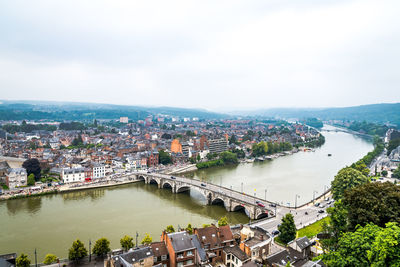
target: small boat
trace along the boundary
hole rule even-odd
[[[328,156],[332,156],[333,155],[329,153]]]

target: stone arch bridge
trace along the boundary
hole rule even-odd
[[[210,183],[204,182],[197,180],[177,176],[173,176],[155,173],[148,173],[137,172],[128,174],[123,176],[136,180],[143,181],[147,184],[157,184],[158,188],[170,188],[174,194],[188,191],[195,189],[203,195],[207,201],[207,205],[212,205],[223,204],[227,211],[231,212],[238,211],[244,211],[250,219],[254,220],[272,216],[274,216],[272,209],[269,209],[271,203],[256,197]]]

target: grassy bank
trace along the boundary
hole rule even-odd
[[[301,237],[306,236],[309,238],[311,238],[315,236],[322,231],[322,226],[324,222],[327,223],[328,223],[330,219],[329,217],[326,217],[316,222],[301,229],[297,231],[297,238]]]

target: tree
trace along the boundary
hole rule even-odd
[[[372,243],[372,247],[370,251],[368,251],[368,260],[372,263],[372,266],[400,266],[400,227],[395,223],[387,223],[385,228],[381,229],[376,235],[374,242]]]
[[[361,172],[363,175],[368,176],[370,171],[367,167],[363,160],[361,160],[357,161],[358,162],[352,164],[351,167]]]
[[[152,241],[152,237],[149,237],[151,236],[147,233],[146,233],[144,238],[142,239],[141,244],[145,245],[149,245]]]
[[[343,203],[348,212],[349,230],[355,229],[357,225],[363,226],[369,223],[373,223],[383,228],[387,222],[396,222],[400,223],[400,188],[392,183],[388,182],[384,183],[368,183],[354,188],[345,192],[343,200]]]
[[[322,247],[323,245],[324,250],[336,250],[339,239],[348,229],[348,225],[347,220],[348,216],[347,211],[344,206],[341,200],[335,202],[334,207],[327,208],[327,212],[329,215],[330,219],[327,223],[323,223],[322,228],[322,232],[328,234],[330,238],[321,239]]]
[[[193,229],[191,224],[190,223],[186,226],[188,227],[185,229],[189,234],[193,234]]]
[[[172,162],[172,159],[169,153],[164,151],[165,150],[159,150],[159,163],[164,165],[169,164]]]
[[[166,228],[166,232],[169,233],[174,233],[175,231],[174,227],[172,225],[168,225]]]
[[[130,236],[126,235],[124,237],[120,239],[120,243],[122,248],[126,250],[130,250],[129,249],[134,247],[133,240],[134,239]]]
[[[384,228],[373,224],[368,224],[362,227],[358,226],[354,232],[347,232],[340,238],[337,249],[330,251],[322,256],[322,259],[327,266],[400,266],[400,228],[397,223],[387,223]]]
[[[400,178],[400,164],[394,172],[393,171],[392,177],[396,178]]]
[[[103,256],[107,254],[107,253],[111,251],[110,246],[110,241],[107,239],[103,237],[99,239],[98,239],[95,244],[93,248],[93,253],[99,256]]]
[[[236,154],[229,151],[225,151],[225,152],[220,153],[220,158],[224,163],[225,164],[236,164],[238,163],[238,159]]]
[[[46,255],[43,262],[45,265],[49,265],[53,263],[56,263],[58,261],[58,257],[56,255],[52,254],[46,254]]]
[[[30,265],[30,259],[29,261],[28,256],[23,253],[21,253],[21,254],[18,258],[17,256],[16,262],[16,266],[19,267],[29,267]]]
[[[293,216],[291,213],[287,213],[282,219],[282,222],[278,229],[281,233],[279,236],[280,241],[284,242],[286,244],[291,241],[295,239],[296,237],[297,230],[295,225]]]
[[[262,141],[261,142],[252,146],[252,155],[255,157],[266,155],[268,151],[268,144],[266,142]]]
[[[35,158],[34,158],[24,161],[24,163],[22,165],[22,167],[26,169],[28,175],[31,175],[29,174],[33,173],[35,177],[35,181],[39,181],[41,176],[41,169],[39,160]]]
[[[27,181],[27,185],[30,186],[35,185],[35,175],[32,173],[28,175]]]
[[[218,220],[218,225],[219,227],[223,226],[228,225],[228,220],[226,216],[223,217]]]
[[[331,183],[331,189],[333,196],[334,200],[338,200],[342,198],[345,191],[354,187],[358,185],[361,185],[369,182],[369,179],[359,171],[350,167],[347,167],[340,170]]]
[[[72,246],[69,250],[69,257],[68,255],[69,260],[78,261],[88,255],[88,252],[83,243],[78,239],[77,240],[73,242]]]
[[[338,244],[338,248],[329,252],[323,256],[323,262],[329,266],[370,266],[367,254],[374,240],[377,233],[380,229],[378,226],[372,224],[365,227],[360,227],[354,232],[348,232],[343,235],[340,239]]]

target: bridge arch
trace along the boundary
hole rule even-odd
[[[221,205],[225,207],[226,206],[225,201],[221,198],[217,197],[215,198],[211,201],[211,205]]]
[[[158,183],[157,179],[151,178],[149,180],[149,184],[154,184],[158,185],[159,181]]]
[[[267,211],[263,212],[262,212],[258,214],[256,218],[257,220],[260,219],[266,218],[270,216],[269,215]]]
[[[190,191],[190,185],[185,185],[178,187],[176,191],[176,193],[180,193],[188,191]]]
[[[235,212],[242,212],[246,214],[248,217],[250,214],[245,205],[243,204],[238,204],[234,206],[233,207],[232,211]]]
[[[162,188],[168,189],[172,189],[173,187],[173,186],[169,181],[165,181],[162,185]]]
[[[138,177],[139,182],[140,181],[144,181],[145,183],[146,180],[144,176],[140,175]]]

